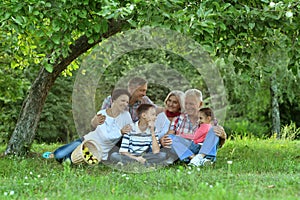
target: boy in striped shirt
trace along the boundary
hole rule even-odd
[[[111,155],[111,161],[116,162],[121,162],[125,164],[132,162],[138,162],[145,165],[156,163],[156,164],[163,163],[166,158],[166,153],[160,151],[160,147],[158,141],[158,137],[155,132],[154,125],[156,118],[156,107],[151,104],[142,104],[137,108],[137,112],[139,120],[131,125],[131,131],[123,136],[122,143],[120,148],[119,153],[116,152]]]

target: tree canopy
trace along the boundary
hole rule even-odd
[[[44,103],[48,93],[54,82],[60,74],[72,75],[72,71],[78,69],[81,55],[90,51],[96,45],[104,39],[126,30],[140,28],[145,26],[158,27],[174,30],[186,35],[198,42],[215,60],[224,79],[230,103],[229,117],[234,118],[242,117],[253,122],[262,122],[272,124],[271,119],[278,117],[276,109],[280,105],[289,103],[299,110],[299,95],[297,91],[300,74],[299,65],[300,50],[299,46],[300,4],[297,0],[273,1],[264,0],[240,1],[235,0],[227,1],[216,0],[196,1],[173,0],[167,1],[133,1],[97,0],[71,1],[67,0],[59,1],[16,0],[10,1],[4,0],[0,6],[0,19],[1,25],[0,34],[2,42],[0,56],[3,67],[0,73],[13,72],[14,76],[20,77],[16,82],[22,79],[22,71],[26,70],[37,75],[29,81],[31,85],[26,98],[23,93],[28,87],[28,83],[20,89],[18,97],[1,97],[2,104],[6,104],[12,99],[22,97],[24,102],[20,112],[19,118],[7,147],[6,153],[21,154],[28,151],[33,141]],[[9,81],[5,84],[15,84]]]

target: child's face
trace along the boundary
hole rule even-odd
[[[204,112],[200,112],[199,115],[200,124],[209,124],[211,120],[211,117],[210,116],[206,116]]]
[[[144,114],[144,118],[147,122],[151,121],[155,121],[156,119],[156,109],[155,108],[151,108],[146,112]]]

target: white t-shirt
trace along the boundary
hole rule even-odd
[[[107,160],[108,156],[108,152],[113,148],[120,139],[122,135],[120,130],[126,125],[131,124],[132,120],[129,112],[125,111],[121,113],[115,118],[110,117],[107,113],[105,108],[105,110],[101,110],[96,114],[101,114],[106,116],[105,122],[102,124],[97,126],[95,130],[91,132],[84,136],[85,141],[86,140],[93,140],[97,142],[100,146],[102,150],[102,160]]]

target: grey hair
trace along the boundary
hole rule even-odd
[[[200,90],[196,89],[189,89],[185,92],[185,96],[194,96],[198,98],[201,102],[203,101],[202,94],[202,92]]]
[[[147,84],[147,81],[144,79],[139,77],[135,77],[131,79],[130,79],[128,83],[128,88],[137,88],[146,84]]]
[[[165,106],[167,102],[167,101],[170,97],[170,96],[174,95],[178,99],[180,107],[180,112],[184,112],[184,96],[185,96],[184,92],[183,92],[179,90],[174,90],[170,92],[167,96],[164,101]]]

